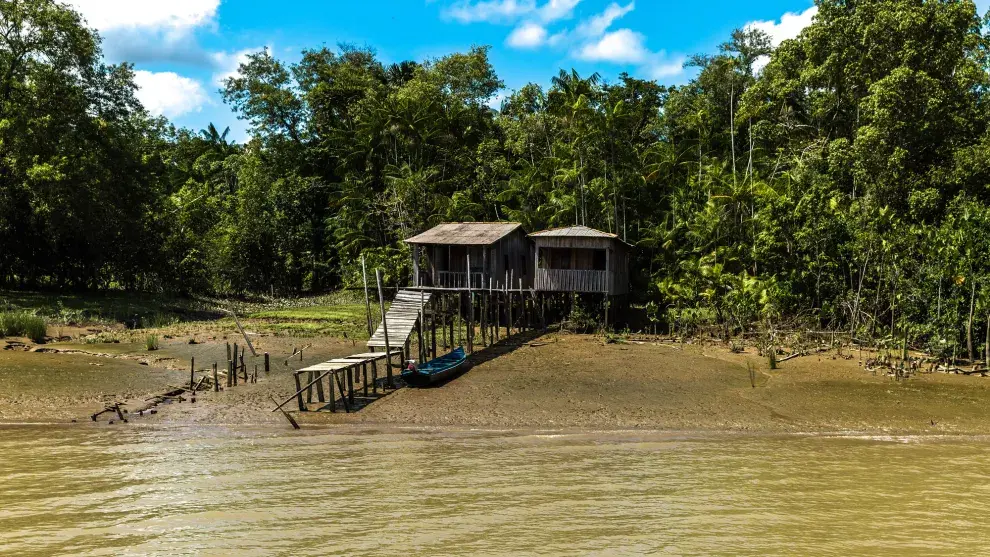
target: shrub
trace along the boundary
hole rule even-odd
[[[0,337],[8,336],[25,337],[29,338],[33,341],[39,343],[45,340],[47,333],[47,325],[44,319],[40,317],[26,313],[6,312],[0,312]]]

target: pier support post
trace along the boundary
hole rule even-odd
[[[392,374],[392,356],[388,332],[386,314],[382,284],[382,279],[381,268],[376,269],[376,279],[382,316],[382,326],[384,335],[384,339],[386,351],[386,367],[387,381],[386,385],[388,389],[394,389]]]
[[[294,373],[294,379],[297,393],[297,397],[298,408],[300,412],[307,411],[302,397],[302,390],[300,382],[298,373]]]

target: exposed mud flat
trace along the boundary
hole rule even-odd
[[[360,424],[555,429],[633,429],[792,432],[982,433],[988,414],[990,379],[958,375],[926,374],[900,381],[866,372],[856,351],[851,360],[824,353],[791,359],[772,372],[755,353],[735,354],[720,346],[658,344],[605,344],[595,336],[551,335],[529,344],[506,343],[475,354],[475,367],[455,380],[434,388],[400,390],[355,414],[304,413],[296,416],[303,425]],[[188,338],[171,338],[152,356],[136,344],[53,346],[64,353],[0,351],[0,422],[81,422],[110,402],[146,400],[173,385],[188,385],[190,358],[196,358],[197,378],[226,359],[225,339],[220,336],[190,344]],[[271,396],[282,399],[294,392],[292,370],[365,349],[355,341],[329,338],[303,339],[261,335],[254,340],[259,358],[246,357],[248,370],[263,369],[262,352],[271,353],[272,371],[267,376],[261,370],[257,384],[245,384],[217,393],[199,393],[196,403],[173,403],[138,421],[163,424],[286,425],[281,415],[272,411]],[[751,386],[747,362],[757,369],[757,387]],[[297,347],[306,347],[302,357],[287,358]]]

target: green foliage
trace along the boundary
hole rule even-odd
[[[622,74],[615,82],[562,69],[546,87],[530,83],[506,95],[497,111],[487,106],[502,87],[485,46],[431,60],[385,64],[369,48],[306,49],[297,63],[285,63],[266,50],[253,54],[223,86],[224,99],[251,127],[252,141],[237,146],[212,125],[201,131],[178,130],[148,116],[134,98],[132,68],[102,64],[98,38],[71,9],[47,0],[0,4],[4,21],[24,23],[0,40],[0,137],[0,281],[12,286],[284,295],[362,286],[361,257],[365,257],[372,289],[375,269],[383,269],[386,286],[405,285],[410,275],[409,250],[401,240],[446,220],[516,220],[529,230],[580,223],[616,234],[636,247],[630,267],[635,303],[645,305],[653,328],[724,336],[773,328],[785,320],[846,331],[864,339],[909,336],[912,343],[951,352],[979,350],[990,311],[990,142],[990,36],[972,1],[818,0],[818,16],[798,37],[776,46],[758,30],[737,30],[716,52],[691,57],[696,77],[674,88]]]
[[[43,318],[24,312],[0,312],[0,337],[26,337],[37,343],[44,342],[47,335],[47,325]]]
[[[154,334],[150,334],[146,336],[145,341],[146,351],[155,351],[159,349],[160,345],[160,341],[158,335]]]

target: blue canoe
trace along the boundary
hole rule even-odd
[[[401,377],[409,386],[424,386],[444,381],[465,370],[467,358],[463,347],[459,347],[450,353],[423,364],[414,370],[403,370]]]

